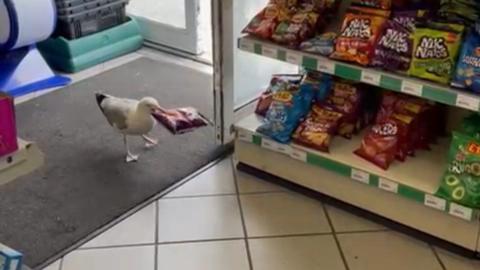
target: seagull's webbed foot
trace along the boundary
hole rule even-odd
[[[146,142],[145,145],[146,148],[152,148],[156,146],[157,144],[158,146],[158,140],[154,139],[151,138],[145,135],[142,135],[142,137],[145,141]]]

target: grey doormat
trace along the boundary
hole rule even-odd
[[[104,91],[117,96],[139,98],[149,95],[157,98],[166,108],[189,105],[196,107],[207,117],[213,114],[212,76],[188,68],[142,58],[125,65],[58,91],[28,102],[17,107],[17,120],[20,137],[37,142],[46,156],[46,163],[40,170],[0,187],[0,241],[25,253],[27,266],[36,267],[101,227],[222,155],[224,151],[215,145],[214,127],[203,128],[189,134],[174,136],[159,126],[154,134],[161,140],[158,147],[147,151],[142,148],[143,142],[136,138],[135,153],[141,153],[139,163],[124,164],[124,151],[122,138],[107,123],[97,106],[94,95],[95,91]]]

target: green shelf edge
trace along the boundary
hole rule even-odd
[[[362,82],[362,72],[369,71],[379,74],[379,84],[371,84],[392,91],[401,92],[404,81],[421,86],[421,96],[419,97],[448,105],[462,108],[477,112],[480,111],[480,96],[468,92],[464,92],[445,86],[437,85],[434,83],[430,83],[414,78],[408,78],[398,74],[393,74],[380,70],[373,69],[365,67],[365,68],[345,63],[299,51],[294,51],[268,42],[255,39],[247,36],[238,39],[238,48],[242,50],[281,61],[286,62],[286,55],[293,52],[299,56],[302,61],[301,65],[306,68],[311,69],[318,70],[318,63],[323,60],[327,63],[334,64],[333,72],[326,72],[339,77],[350,80]],[[276,57],[263,55],[263,46],[268,46],[277,49]],[[469,104],[465,106],[461,106],[457,105],[457,101],[460,95],[470,100]],[[244,42],[252,43],[251,46],[241,46]]]
[[[423,205],[446,213],[453,216],[450,212],[450,208],[455,203],[436,196],[435,194],[426,193],[413,187],[402,184],[390,179],[386,179],[398,184],[398,190],[395,194],[407,199],[415,201]],[[352,174],[352,170],[357,170],[365,173],[362,169],[352,167],[346,164],[329,159],[327,157],[316,155],[315,153],[304,151],[306,154],[306,159],[305,163],[328,170],[335,173],[345,176],[351,179]],[[425,200],[426,196],[430,196],[446,201],[446,206],[444,210],[436,209],[436,208],[425,205]],[[364,184],[383,190],[379,185],[380,183],[380,176],[366,172],[369,175],[368,184],[366,181]],[[250,143],[263,148],[262,145],[263,136],[255,133],[252,134]],[[471,218],[469,219],[458,217],[464,220],[471,221],[475,221],[480,219],[480,210],[462,206],[466,209],[470,209],[472,212]],[[244,132],[251,133],[249,130],[243,130]],[[283,145],[285,146],[292,147],[289,145]],[[240,130],[237,126],[237,131]]]

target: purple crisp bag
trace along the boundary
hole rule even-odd
[[[388,20],[375,48],[374,56],[372,62],[372,66],[381,67],[386,70],[405,73],[409,70],[412,58],[413,44],[413,40],[410,35],[410,31],[394,21]]]
[[[160,111],[153,114],[154,117],[171,132],[176,135],[177,134],[182,134],[190,132],[198,128],[209,125],[207,119],[203,116],[194,108],[190,107],[185,107],[187,108],[182,108],[167,110],[160,112]]]

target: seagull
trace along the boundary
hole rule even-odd
[[[156,99],[151,97],[145,97],[139,100],[120,98],[105,94],[96,93],[96,97],[97,103],[110,125],[123,135],[126,154],[126,162],[129,163],[138,161],[138,155],[135,155],[130,152],[127,136],[141,136],[146,142],[145,147],[150,148],[158,144],[158,140],[150,138],[148,135],[154,127],[156,122],[151,113],[158,111],[165,112]]]

